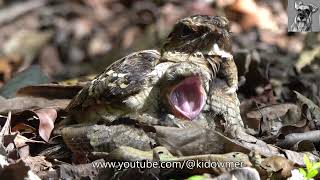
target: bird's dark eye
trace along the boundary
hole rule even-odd
[[[190,35],[193,31],[187,26],[182,26],[181,32],[181,36],[184,37]]]
[[[305,13],[308,14],[311,12],[309,10],[305,10]]]

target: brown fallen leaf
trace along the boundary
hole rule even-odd
[[[292,133],[302,133],[308,130],[308,128],[306,127],[308,124],[306,120],[302,120],[301,124],[299,121],[299,124],[289,125],[284,126],[279,129],[277,136],[282,135],[280,136],[285,136]]]
[[[30,133],[39,134],[39,135],[44,141],[48,142],[49,139],[52,131],[54,127],[54,123],[58,115],[56,108],[40,108],[42,109],[27,110],[14,114],[12,123],[16,130],[22,130],[18,132],[25,133]],[[18,127],[15,125],[19,125]],[[21,127],[21,129],[18,128]],[[27,130],[29,131],[24,131]]]
[[[235,136],[235,139],[229,139],[228,145],[227,143],[225,144],[227,144],[226,149],[229,150],[228,152],[233,151],[238,151],[246,153],[248,153],[253,150],[262,155],[267,157],[274,156],[281,156],[279,149],[271,145],[244,132],[240,131],[238,131]],[[229,149],[227,149],[227,148],[231,148]]]
[[[57,117],[57,113],[56,109],[52,108],[42,108],[44,109],[35,110],[35,114],[36,113],[38,117],[40,122],[39,127],[39,134],[41,138],[47,142],[48,142],[49,139],[52,131],[54,127],[54,121],[55,121]]]
[[[320,107],[317,105],[312,101],[298,92],[296,91],[293,92],[295,93],[297,98],[297,102],[302,105],[305,104],[307,105],[310,110],[312,116],[316,119],[320,119]]]
[[[40,141],[32,140],[25,137],[19,134],[18,133],[14,139],[14,142],[17,148],[24,147],[22,146],[28,145],[25,143],[39,143],[43,144],[46,142]]]
[[[25,133],[31,133],[36,132],[36,129],[33,127],[27,124],[23,123],[18,123],[14,125],[15,126],[11,128],[12,132],[16,132],[17,131]]]
[[[308,140],[304,140],[297,142],[292,148],[292,150],[299,152],[304,152],[308,151],[311,152],[315,152],[315,154],[317,153],[315,144],[312,142]]]
[[[291,161],[300,166],[305,166],[305,164],[303,158],[306,154],[309,157],[310,161],[314,162],[317,161],[317,163],[320,159],[319,156],[317,156],[313,154],[310,152],[298,152],[290,150],[282,149],[282,151],[286,158]]]
[[[0,135],[0,142],[3,149],[6,149],[6,153],[7,152],[9,157],[16,159],[19,158],[23,158],[29,156],[29,146],[25,143],[45,143],[42,141],[37,141],[29,139],[19,134],[19,132],[16,132],[12,133],[11,130],[11,112],[9,112],[7,119],[5,124],[1,130]],[[18,158],[17,156],[17,152],[19,156]]]
[[[292,110],[298,111],[298,106],[294,104],[285,103],[283,104],[279,104],[266,106],[253,111],[247,113],[247,118],[260,119],[264,116],[265,116],[269,119],[276,119],[286,114],[289,109],[294,109]]]
[[[19,112],[23,111],[27,109],[42,108],[52,108],[54,107],[59,109],[63,109],[69,104],[70,100],[66,99],[59,99],[51,100],[43,98],[29,97],[17,97],[9,99],[7,99],[0,97],[0,114],[4,114],[9,112],[10,111],[14,112]]]
[[[284,139],[279,139],[278,143],[277,141],[277,146],[285,148],[288,148],[292,146],[298,142],[301,141],[306,140],[310,141],[314,143],[318,143],[320,140],[320,130],[314,130],[316,131],[312,131],[301,133],[292,133],[285,136]]]
[[[286,158],[278,156],[273,156],[266,158],[261,164],[261,166],[265,169],[270,172],[270,171],[274,173],[278,173],[280,172],[282,177],[289,177],[291,174],[291,170],[295,168],[295,166],[294,162],[291,161]]]
[[[22,88],[18,90],[17,95],[20,96],[24,96],[43,97],[53,99],[72,99],[83,87],[84,86],[80,85],[77,84],[73,85],[53,84],[44,84],[40,85],[36,85],[28,86]]]
[[[127,146],[121,146],[116,149],[105,155],[112,158],[112,160],[121,161],[136,161],[147,160],[152,161],[154,157],[153,157],[154,155],[153,154],[154,150],[144,151],[134,148]],[[94,153],[95,156],[98,153]],[[161,147],[160,145],[159,147]],[[173,156],[172,158],[174,158]]]
[[[40,108],[42,109],[27,110],[17,113],[13,115],[13,119],[11,124],[14,128],[15,132],[23,133],[28,134],[35,134],[33,135],[39,134],[39,135],[44,141],[48,142],[49,139],[52,131],[54,127],[54,123],[58,115],[56,108]]]
[[[26,157],[28,158],[23,159],[23,160],[27,166],[29,166],[33,172],[37,174],[38,173],[44,171],[46,171],[53,166],[52,165],[50,162],[46,161],[44,156],[36,156],[34,157],[30,156]]]
[[[280,153],[278,149],[260,140],[241,131],[236,131],[233,139],[227,137],[223,134],[213,130],[195,126],[195,127],[180,129],[182,128],[169,127],[157,126],[153,126],[156,130],[156,139],[158,143],[165,147],[174,154],[184,155],[188,155],[209,154],[216,153],[239,152],[248,153],[254,149],[261,154],[265,156],[280,155]]]
[[[40,143],[42,144],[46,142],[33,140],[27,138],[23,136],[18,133],[17,133],[15,137],[14,138],[13,143],[14,141],[15,148],[17,151],[19,155],[20,156],[18,157],[23,159],[28,157],[29,155],[30,157],[30,148],[28,144],[26,143]]]
[[[288,103],[284,103],[282,104],[278,104],[265,106],[249,112],[246,115],[246,119],[248,123],[249,127],[259,130],[261,134],[277,134],[280,128],[287,124],[295,124],[299,119],[300,115],[300,111],[297,105]],[[286,118],[288,116],[291,118]]]
[[[80,153],[96,151],[97,152],[109,152],[121,146],[128,146],[143,150],[147,150],[151,149],[151,144],[155,144],[154,140],[147,135],[141,128],[137,128],[131,125],[119,124],[121,125],[114,125],[110,126],[102,125],[97,125],[79,126],[77,125],[65,127],[63,128],[61,133],[64,141],[73,152],[78,152]]]
[[[227,138],[218,132],[197,126],[189,128],[180,128],[170,127],[158,126],[154,126],[156,133],[156,139],[158,143],[165,147],[171,152],[175,154],[187,156],[185,155],[209,154],[220,153],[226,152],[224,149],[226,145]]]
[[[60,165],[60,170],[59,174],[61,176],[58,178],[63,179],[81,179],[85,177],[94,178],[92,177],[97,176],[100,170],[105,169],[103,168],[98,168],[94,166],[93,167],[93,163],[97,164],[98,163],[103,163],[106,161],[102,159],[98,160],[97,160],[91,163],[78,165],[72,165],[66,164]],[[109,176],[108,180],[110,178]]]

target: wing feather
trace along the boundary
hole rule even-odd
[[[118,101],[138,92],[145,86],[148,84],[146,76],[153,71],[159,61],[160,57],[160,53],[156,50],[146,50],[133,53],[116,61],[108,67],[93,80],[86,85],[77,95],[70,103],[66,109],[67,111],[71,111],[75,109],[82,108],[86,107],[93,103],[103,102],[108,103],[112,102],[116,100]]]

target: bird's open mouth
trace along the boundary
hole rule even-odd
[[[173,112],[175,115],[182,116],[190,120],[194,119],[201,111],[205,103],[205,97],[203,88],[201,84],[201,82],[198,76],[192,76],[185,79],[174,87],[169,94],[168,98],[169,102],[173,109]]]

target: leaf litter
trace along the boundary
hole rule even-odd
[[[31,0],[26,2],[20,1],[1,1],[0,20],[0,115],[1,130],[0,135],[0,176],[12,179],[60,179],[100,178],[115,179],[138,179],[147,178],[151,179],[164,178],[186,179],[195,175],[208,179],[230,179],[231,177],[253,179],[276,179],[293,178],[296,169],[305,165],[303,159],[306,153],[312,162],[319,162],[320,96],[319,52],[320,42],[319,33],[287,33],[286,1],[254,1],[250,0],[206,1],[195,0],[189,1],[93,1],[89,0],[73,1],[63,1]],[[110,136],[91,144],[96,151],[89,153],[75,153],[70,151],[61,135],[61,127],[65,126],[68,115],[64,110],[70,101],[81,89],[83,85],[115,60],[133,51],[160,47],[176,20],[191,14],[226,15],[231,22],[231,30],[233,34],[233,52],[239,72],[239,88],[238,93],[241,103],[241,113],[247,133],[234,131],[236,139],[229,138],[226,132],[195,126],[183,129],[174,127],[155,126],[131,124],[124,126],[115,124],[111,126],[100,125],[90,126],[92,133],[109,130]],[[236,169],[220,168],[214,169],[172,170],[160,169],[131,169],[116,171],[110,168],[100,169],[93,168],[91,162],[146,160],[182,161],[187,160],[218,161],[243,161],[248,167]],[[129,139],[125,140],[125,133],[133,133]],[[109,152],[100,151],[104,146],[108,146]],[[161,145],[154,148],[155,143]]]

